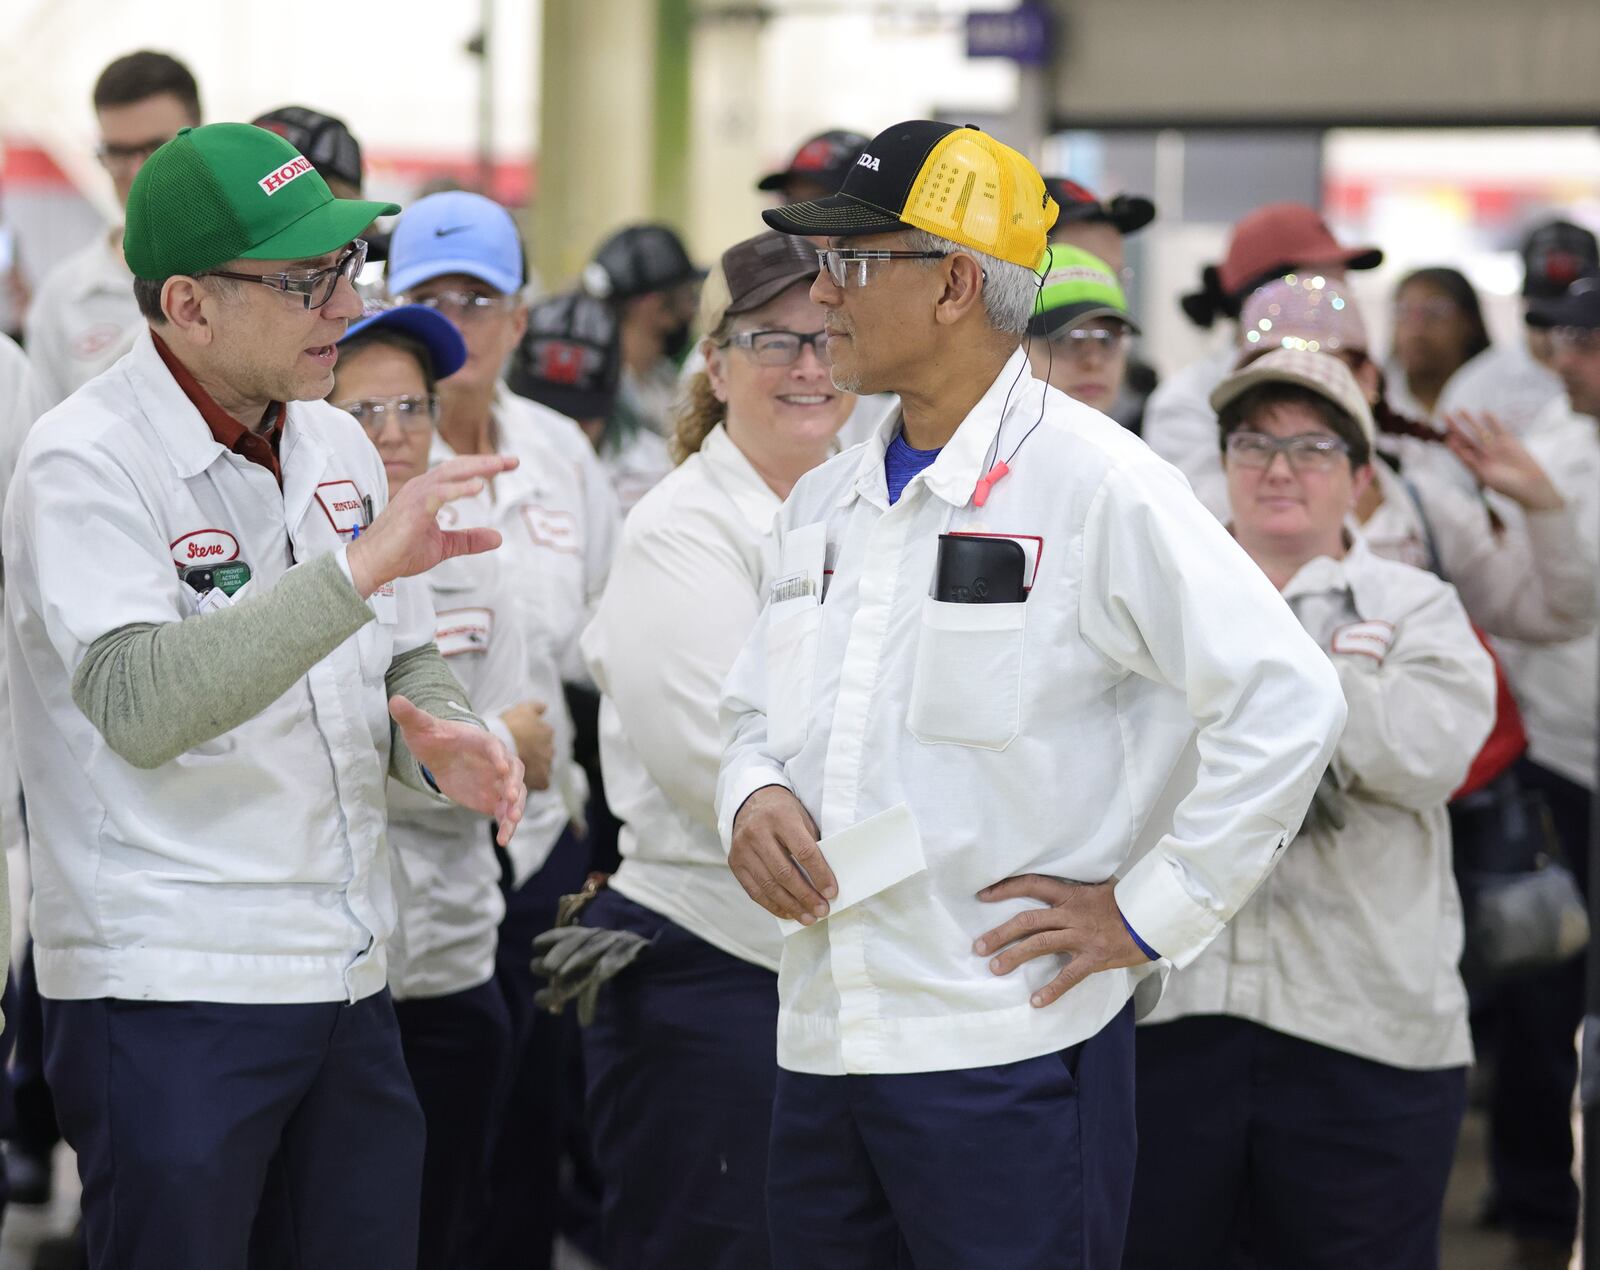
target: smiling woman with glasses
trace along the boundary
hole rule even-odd
[[[613,808],[624,823],[621,866],[584,914],[585,938],[623,946],[650,938],[650,949],[599,992],[596,1018],[583,1035],[591,1127],[605,1198],[602,1225],[607,1261],[616,1266],[693,1266],[700,1270],[767,1270],[772,1264],[763,1192],[772,1109],[780,936],[776,924],[746,897],[729,869],[714,825],[718,756],[718,688],[762,606],[761,560],[772,545],[773,514],[798,478],[824,460],[855,399],[831,385],[821,308],[808,295],[817,264],[806,241],[768,232],[730,247],[705,283],[700,320],[707,368],[693,376],[674,439],[679,464],[633,510],[596,617],[584,635],[584,653],[606,697],[600,714],[601,745]],[[710,1210],[696,1198],[705,1177],[717,1177],[717,1202]]]

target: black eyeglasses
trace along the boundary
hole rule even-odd
[[[141,163],[172,138],[159,137],[132,144],[125,144],[102,141],[96,146],[95,153],[98,160],[107,171]]]
[[[207,270],[195,277],[213,276],[259,284],[284,293],[299,296],[306,311],[321,308],[331,299],[341,278],[352,283],[366,262],[368,247],[366,241],[357,238],[333,265],[317,270],[300,270],[261,275],[221,270]]]
[[[769,367],[780,367],[792,365],[797,362],[804,347],[810,346],[819,364],[826,366],[831,364],[826,331],[818,331],[806,334],[787,330],[762,330],[735,334],[726,343],[747,350],[757,364]]]

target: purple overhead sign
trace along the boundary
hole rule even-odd
[[[1051,13],[1044,4],[1025,3],[1013,10],[969,12],[966,19],[967,55],[974,58],[985,57],[1006,58],[1024,66],[1042,66],[1048,64],[1052,53],[1053,22]]]

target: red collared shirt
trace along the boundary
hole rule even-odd
[[[175,356],[158,333],[152,328],[152,338],[156,350],[178,384],[200,413],[217,442],[234,453],[268,469],[282,488],[283,481],[278,452],[285,418],[285,408],[282,402],[269,403],[272,425],[264,436],[243,425],[224,410]]]

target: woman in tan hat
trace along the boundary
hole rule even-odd
[[[1344,732],[1304,825],[1265,880],[1214,944],[1171,978],[1163,999],[1138,1033],[1138,1162],[1126,1267],[1221,1266],[1237,1246],[1249,1246],[1265,1265],[1420,1270],[1437,1268],[1440,1211],[1465,1101],[1465,1074],[1472,1057],[1465,988],[1457,969],[1464,936],[1446,806],[1490,728],[1495,703],[1492,667],[1451,587],[1423,571],[1377,557],[1345,523],[1372,474],[1373,420],[1364,395],[1345,364],[1327,353],[1278,348],[1226,380],[1211,396],[1221,422],[1234,537],[1265,573],[1336,668],[1350,710]]]

